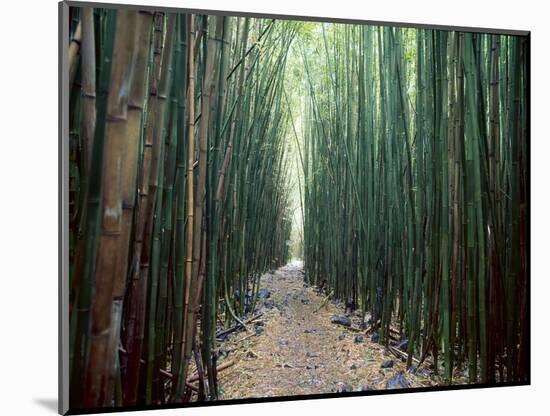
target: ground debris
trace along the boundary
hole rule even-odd
[[[339,385],[338,392],[351,392],[353,391],[353,387],[348,383],[342,383]]]
[[[219,350],[224,352],[224,360],[234,360],[236,364],[219,374],[219,384],[224,392],[223,398],[228,399],[319,394],[337,392],[367,391],[388,388],[404,388],[434,385],[433,377],[426,377],[429,370],[418,370],[417,374],[408,373],[404,363],[399,360],[394,361],[392,370],[381,369],[382,362],[390,361],[385,355],[385,347],[373,341],[377,339],[378,333],[367,334],[360,327],[362,317],[355,311],[352,316],[359,321],[354,324],[351,317],[345,314],[344,303],[323,302],[328,298],[325,292],[317,293],[316,287],[304,285],[301,263],[292,263],[268,275],[262,276],[262,286],[269,294],[269,298],[258,299],[259,311],[263,312],[262,320],[252,326],[253,330],[243,342],[243,336],[237,332],[228,334],[228,339],[221,341]],[[255,336],[257,330],[262,336]],[[371,317],[366,316],[367,323]]]
[[[263,288],[258,291],[258,297],[261,299],[266,299],[270,297],[271,295],[271,293],[268,289],[264,288]]]
[[[389,379],[388,380],[386,384],[386,388],[389,389],[394,389],[409,388],[412,386],[409,382],[401,372],[398,372],[397,374]]]
[[[344,326],[349,327],[352,325],[352,321],[351,320],[348,316],[342,315],[334,315],[331,319],[331,323],[332,323]]]

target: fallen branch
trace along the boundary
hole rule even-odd
[[[397,330],[394,328],[390,326],[390,334],[392,333],[397,336],[400,337],[401,335],[401,333]]]
[[[407,359],[408,355],[397,348],[396,348],[392,346],[388,346],[388,349],[398,358],[400,358]],[[419,360],[417,359],[413,356],[412,359],[415,363],[420,364]]]
[[[216,372],[219,372],[232,366],[236,363],[232,360],[233,361],[229,361],[222,364],[216,368]],[[198,374],[194,376],[193,376],[187,380],[187,383],[190,383],[195,382],[199,380],[199,378]]]
[[[324,299],[321,304],[313,313],[316,313],[321,309],[328,303],[329,299],[331,296],[333,292],[331,291]]]
[[[391,340],[399,343],[401,341],[399,337],[390,331],[388,335],[389,339],[391,339]]]
[[[199,392],[197,391],[199,391],[197,387],[188,382],[186,382],[186,386],[190,389],[197,393]]]
[[[174,377],[173,374],[165,370],[161,369],[160,370],[160,374],[166,378],[173,380]]]
[[[235,341],[233,342],[236,344],[241,342],[256,335],[256,333],[252,333],[247,335],[242,338]]]
[[[216,338],[220,337],[227,334],[235,331],[236,330],[240,327],[241,327],[241,323],[238,324],[233,326],[227,329],[221,331],[216,334]],[[261,312],[256,315],[244,321],[242,321],[242,324],[247,324],[257,319],[263,315],[263,312]]]
[[[349,330],[357,333],[361,333],[366,332],[363,329],[351,326],[345,328]]]

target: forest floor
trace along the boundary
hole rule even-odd
[[[233,365],[218,373],[220,392],[220,399],[229,399],[301,395],[428,386],[435,385],[432,372],[423,368],[415,374],[408,373],[404,361],[381,345],[373,341],[358,326],[361,320],[360,313],[351,314],[352,328],[332,323],[333,316],[345,316],[344,305],[333,301],[328,301],[327,296],[304,284],[302,262],[294,262],[261,277],[261,286],[264,297],[260,301],[262,315],[248,324],[249,330],[234,332],[221,343],[219,365],[232,361]]]

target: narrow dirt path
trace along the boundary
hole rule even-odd
[[[391,388],[396,380],[411,387],[428,386],[434,384],[429,376],[413,375],[406,372],[405,364],[385,351],[384,347],[372,341],[368,337],[331,322],[333,315],[345,315],[342,306],[329,302],[312,288],[304,286],[301,262],[295,262],[281,268],[274,273],[262,276],[260,287],[269,290],[270,297],[262,301],[264,314],[257,320],[249,324],[250,332],[241,331],[233,334],[221,346],[222,361],[233,360],[235,364],[218,374],[222,399],[300,395]],[[382,362],[390,365],[390,359],[392,367],[382,369]],[[357,323],[360,317],[350,316]]]

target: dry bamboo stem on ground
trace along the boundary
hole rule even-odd
[[[224,363],[217,367],[216,366],[216,371],[219,372],[224,370],[234,365],[236,363],[232,360]],[[199,375],[197,374],[195,375],[194,375],[187,380],[187,383],[190,383],[195,382],[199,380]]]
[[[216,334],[216,337],[220,337],[235,331],[236,330],[242,326],[239,324],[231,327],[225,330],[221,331]],[[244,321],[243,320],[243,324],[247,324],[252,322],[257,319],[263,315],[263,312],[260,313]],[[245,326],[245,330],[249,331],[249,329]]]

